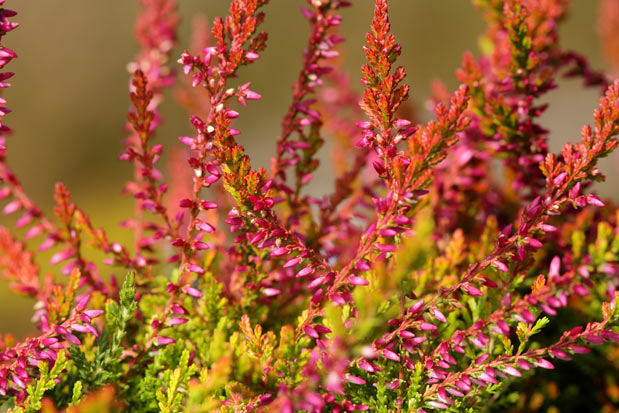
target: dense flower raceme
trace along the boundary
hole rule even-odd
[[[123,192],[135,197],[136,207],[121,224],[136,236],[132,247],[110,240],[73,201],[66,186],[56,185],[54,218],[45,214],[27,194],[6,161],[6,100],[0,100],[0,195],[5,215],[21,214],[14,221],[15,230],[0,228],[0,271],[12,291],[34,299],[37,334],[18,343],[7,333],[0,344],[0,403],[9,411],[129,411],[133,412],[348,411],[529,411],[571,408],[610,411],[618,407],[616,375],[619,367],[619,209],[596,196],[590,183],[605,179],[596,162],[617,148],[619,129],[619,81],[590,67],[584,57],[560,47],[558,26],[567,17],[568,0],[476,0],[488,25],[479,56],[466,52],[457,74],[462,85],[452,92],[438,82],[428,103],[434,120],[419,122],[419,111],[410,101],[405,69],[396,64],[402,50],[390,28],[387,0],[376,0],[364,50],[367,63],[361,70],[361,94],[338,60],[345,40],[338,34],[341,10],[354,4],[341,0],[309,0],[302,10],[310,33],[269,171],[255,168],[236,137],[235,121],[260,94],[242,76],[242,67],[260,61],[268,41],[260,26],[267,16],[267,0],[232,0],[228,16],[215,18],[209,35],[202,20],[196,20],[193,45],[180,54],[178,75],[171,63],[180,23],[176,0],[140,0],[135,33],[141,49],[128,68],[131,74],[125,145],[120,158],[133,164],[135,173]],[[541,101],[563,76],[577,77],[603,93],[591,125],[582,128],[580,140],[552,153],[540,117],[547,107]],[[180,137],[167,168],[156,166],[165,148],[154,140],[162,118],[159,108],[165,89],[174,87],[196,133]],[[305,189],[319,165],[318,152],[327,138],[335,148],[335,192],[319,198]],[[619,20],[619,8],[611,1],[603,1],[600,29],[609,58],[619,40],[611,22]],[[18,26],[0,0],[0,67],[7,66],[17,53],[4,47],[4,36]],[[51,251],[51,269],[69,277],[41,276],[37,252]],[[575,398],[567,389],[575,384],[594,398]],[[106,255],[100,263],[90,259],[93,249]],[[0,74],[3,89],[12,72]],[[113,272],[127,273],[121,283]]]

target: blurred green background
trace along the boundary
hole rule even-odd
[[[17,73],[5,95],[13,112],[6,120],[17,132],[9,141],[9,162],[21,178],[25,188],[46,212],[51,213],[54,182],[65,181],[78,205],[88,213],[96,226],[106,227],[111,239],[131,241],[131,234],[118,228],[117,222],[133,211],[132,201],[120,195],[121,188],[132,172],[130,165],[117,160],[125,134],[122,129],[128,107],[128,75],[126,67],[138,50],[133,34],[134,18],[138,10],[137,1],[15,0],[7,2],[7,7],[16,9],[21,26],[4,39],[20,56],[7,67]],[[455,72],[466,49],[477,51],[477,40],[483,29],[481,14],[466,0],[391,0],[390,5],[393,29],[404,50],[400,61],[407,69],[414,102],[421,108],[429,93],[431,79],[440,78],[450,87],[456,87]],[[267,19],[263,28],[269,32],[268,48],[256,64],[242,70],[242,79],[252,82],[252,89],[264,95],[261,101],[251,103],[235,125],[243,132],[239,139],[252,157],[254,166],[266,166],[273,153],[281,119],[290,100],[291,88],[299,69],[309,27],[299,11],[302,0],[274,0],[266,9]],[[551,130],[552,148],[556,151],[564,141],[578,139],[581,126],[591,120],[591,114],[597,103],[598,92],[582,89],[578,81],[563,81],[560,88],[549,95],[550,108],[544,116],[544,125]],[[561,29],[563,47],[575,50],[589,57],[594,68],[604,67],[596,31],[596,0],[574,0],[568,20]],[[355,6],[344,11],[341,30],[346,38],[345,65],[354,79],[359,79],[359,69],[364,60],[361,48],[370,21],[373,4],[372,0],[357,0]],[[33,330],[30,320],[33,302],[6,292],[6,282],[0,280],[0,331],[22,337]],[[179,0],[181,19],[179,46],[172,56],[177,57],[189,44],[192,16],[199,12],[210,18],[227,13],[228,0]],[[161,109],[165,120],[156,138],[164,144],[177,145],[177,137],[191,132],[187,114],[169,95]],[[602,163],[602,171],[612,179],[598,188],[603,196],[617,198],[617,156]],[[315,182],[330,182],[330,168],[325,163]],[[316,194],[327,193],[331,186],[316,184],[311,188]],[[328,160],[328,143],[322,151]],[[1,224],[13,222],[2,218]],[[48,254],[40,259],[47,263]]]

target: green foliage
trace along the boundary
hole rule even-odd
[[[88,391],[96,389],[108,383],[115,383],[122,387],[121,379],[128,370],[128,366],[124,365],[122,355],[124,349],[123,340],[127,336],[129,323],[133,319],[137,306],[135,299],[135,279],[133,274],[129,273],[125,279],[119,292],[120,304],[112,300],[106,303],[105,317],[107,322],[106,327],[92,344],[90,348],[85,351],[79,347],[73,346],[68,349],[74,366],[73,373],[73,379],[78,380],[75,384],[80,383],[79,388]]]
[[[24,403],[24,407],[18,407],[13,410],[16,413],[33,413],[39,411],[42,406],[41,401],[45,393],[57,386],[56,380],[60,377],[62,373],[67,367],[70,361],[66,358],[66,353],[60,352],[52,368],[50,370],[48,363],[43,361],[39,362],[38,368],[40,373],[40,377],[29,384],[26,390],[28,396],[26,402]]]

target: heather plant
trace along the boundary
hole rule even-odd
[[[434,119],[424,123],[409,99],[405,68],[396,65],[401,49],[391,30],[386,0],[376,0],[364,47],[367,62],[358,73],[345,74],[338,56],[344,39],[338,35],[339,11],[352,3],[344,0],[309,0],[302,10],[311,31],[269,170],[255,167],[237,140],[234,122],[260,95],[243,77],[243,66],[257,63],[268,42],[261,28],[269,0],[232,0],[228,16],[215,18],[210,27],[198,19],[191,47],[173,64],[179,18],[176,0],[142,0],[135,31],[141,50],[132,63],[126,138],[120,159],[131,164],[135,173],[123,192],[135,199],[135,208],[121,224],[136,235],[133,246],[114,242],[74,203],[65,185],[56,185],[54,218],[33,203],[6,162],[6,100],[0,100],[1,128],[0,176],[4,215],[16,215],[15,230],[0,228],[0,270],[14,292],[34,299],[37,334],[18,343],[7,333],[0,344],[0,410],[16,412],[97,411],[165,412],[328,411],[420,412],[527,411],[615,411],[619,406],[618,382],[619,354],[619,210],[610,200],[600,201],[591,183],[605,179],[596,162],[617,148],[619,129],[619,81],[590,67],[583,55],[562,49],[557,34],[569,6],[568,0],[476,0],[487,24],[480,54],[466,52],[456,73],[461,86],[452,92],[437,82],[430,103]],[[602,94],[591,124],[583,126],[579,138],[553,153],[540,117],[546,109],[543,98],[565,76],[576,77]],[[162,115],[158,109],[166,88],[173,88],[189,113],[194,135],[181,136],[171,158],[173,175],[165,179],[158,163],[164,148],[154,140]],[[336,149],[335,192],[318,197],[306,189],[320,163],[319,150],[328,138]],[[607,51],[618,43],[619,3],[608,0],[603,4],[601,31]],[[0,42],[17,27],[12,10],[0,8]],[[55,273],[42,276],[36,251],[54,250],[50,263]],[[10,63],[17,53],[1,45],[0,68]],[[11,72],[1,73],[0,86],[6,89]],[[350,79],[360,78],[364,90],[359,94]],[[103,262],[93,262],[91,251],[103,252]]]

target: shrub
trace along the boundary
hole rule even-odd
[[[235,137],[234,120],[260,94],[236,79],[243,66],[257,62],[268,38],[260,29],[267,0],[233,0],[227,17],[214,19],[210,36],[197,52],[183,52],[179,61],[189,82],[180,102],[202,114],[190,117],[196,133],[179,139],[191,176],[172,176],[168,187],[156,165],[164,148],[152,141],[161,119],[158,109],[163,90],[177,81],[169,60],[178,23],[175,0],[142,0],[136,32],[142,50],[133,62],[126,144],[120,158],[135,167],[134,179],[124,189],[136,199],[136,212],[123,225],[135,233],[135,246],[125,246],[110,240],[73,201],[65,185],[56,185],[54,219],[35,206],[7,165],[4,145],[0,157],[1,194],[6,215],[19,213],[15,231],[0,228],[1,269],[12,290],[35,299],[37,335],[17,343],[7,334],[0,348],[0,400],[5,411],[223,411],[455,411],[587,411],[617,408],[619,264],[618,209],[592,192],[590,183],[605,179],[595,163],[616,149],[619,129],[619,82],[593,70],[582,56],[559,48],[557,30],[569,4],[564,0],[477,0],[488,26],[479,58],[467,52],[457,73],[461,86],[452,93],[438,84],[431,103],[435,119],[426,123],[412,119],[404,68],[395,66],[401,49],[390,30],[386,0],[377,0],[364,49],[368,62],[362,69],[363,94],[359,98],[337,62],[339,10],[351,4],[343,0],[311,0],[303,10],[311,32],[269,171],[255,168]],[[579,142],[566,144],[557,155],[549,151],[547,133],[540,123],[543,96],[557,85],[558,76],[577,77],[603,93],[591,126],[583,126]],[[319,164],[317,154],[327,136],[332,140],[339,160],[334,194],[319,198],[307,193],[307,185]],[[40,277],[38,261],[29,248],[37,241],[39,252],[54,248],[51,265],[65,264],[59,271],[70,278]],[[607,46],[617,41],[613,27],[612,1],[606,1],[603,30]],[[15,12],[1,8],[0,38],[16,28]],[[0,66],[6,66],[17,54],[2,45]],[[91,262],[88,256],[95,249],[108,256],[103,262]],[[128,274],[121,283],[108,274],[118,267]],[[13,73],[0,73],[1,88]],[[10,129],[2,123],[3,142]],[[1,115],[9,113],[2,100]]]

